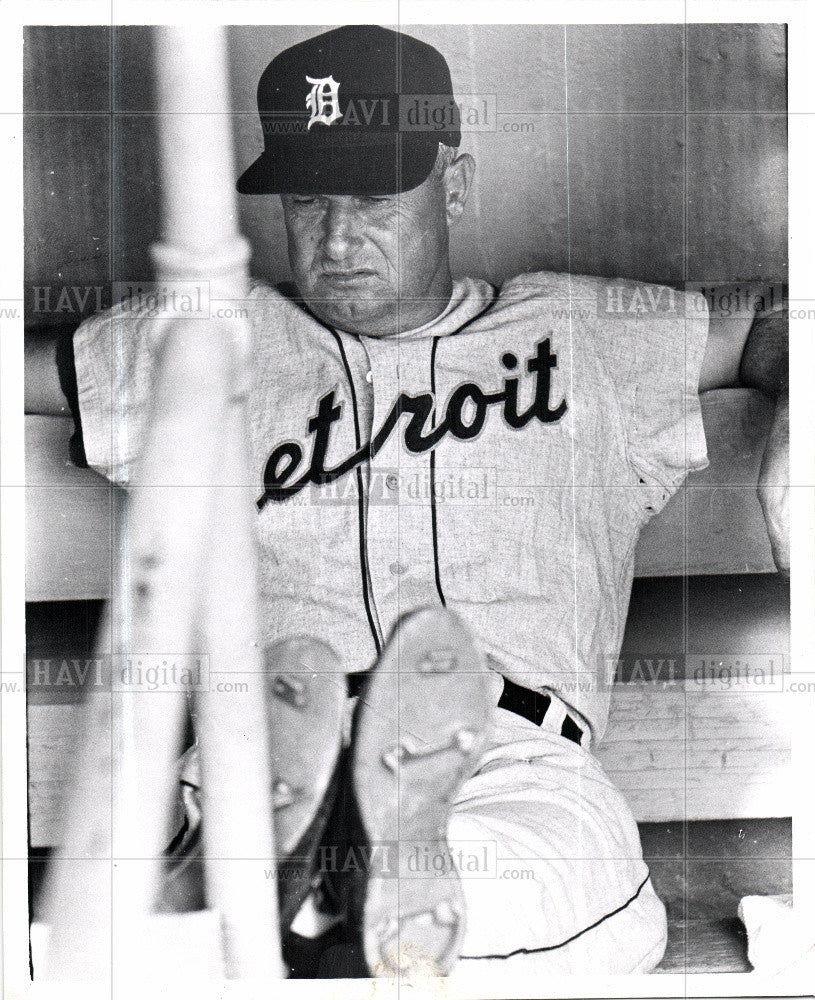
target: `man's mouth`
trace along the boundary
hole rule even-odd
[[[330,283],[339,284],[344,284],[357,282],[366,279],[375,275],[374,270],[361,268],[359,269],[348,269],[326,270],[322,271],[322,278]]]

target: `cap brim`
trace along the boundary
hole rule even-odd
[[[237,190],[243,194],[282,194],[287,193],[353,195],[384,195],[404,192],[416,187],[429,177],[437,157],[438,143],[425,134],[391,133],[372,141],[355,142],[349,145],[320,143],[299,140],[279,142],[267,149],[237,180]]]

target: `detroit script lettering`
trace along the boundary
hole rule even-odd
[[[431,392],[414,395],[403,393],[398,396],[383,423],[370,440],[332,469],[325,466],[333,426],[342,416],[342,402],[336,402],[333,390],[322,396],[307,426],[312,440],[310,461],[306,470],[292,482],[303,462],[303,449],[297,441],[284,441],[274,448],[266,463],[263,476],[264,492],[256,504],[261,511],[269,501],[280,502],[295,495],[310,484],[319,485],[331,483],[377,455],[394,431],[402,414],[410,414],[403,433],[404,445],[409,452],[417,454],[432,450],[448,434],[461,441],[475,438],[483,428],[490,407],[503,403],[502,418],[512,429],[521,429],[534,418],[544,424],[559,421],[568,409],[564,398],[555,408],[550,407],[551,370],[557,366],[557,356],[550,351],[550,338],[537,343],[535,354],[526,361],[526,370],[535,376],[534,400],[526,411],[518,413],[518,377],[505,377],[502,390],[490,393],[474,383],[465,383],[457,387],[449,397],[443,418],[434,427],[431,420],[436,400]],[[511,372],[518,366],[518,358],[508,351],[501,356],[501,364]],[[465,406],[470,403],[469,420],[465,420]]]

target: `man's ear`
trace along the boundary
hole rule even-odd
[[[446,169],[444,174],[445,202],[446,214],[448,226],[452,225],[463,213],[475,170],[475,161],[469,153],[462,153],[455,158]]]

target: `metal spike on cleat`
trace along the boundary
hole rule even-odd
[[[277,675],[272,683],[272,690],[274,695],[300,711],[308,705],[308,698],[305,685],[303,681],[290,676]]]
[[[451,649],[439,649],[429,651],[425,657],[417,663],[417,670],[422,673],[442,673],[455,671],[458,667],[458,658],[455,651]]]
[[[425,747],[420,747],[408,737],[394,747],[388,748],[382,755],[381,759],[383,764],[392,771],[396,771],[399,765],[411,760],[429,757],[450,750],[467,751],[473,746],[477,735],[469,729],[460,729],[455,731],[451,737],[446,743],[433,745],[429,744]]]
[[[304,792],[303,787],[294,787],[284,779],[278,779],[274,781],[272,788],[273,804],[274,809],[280,809],[294,804],[302,799]]]

